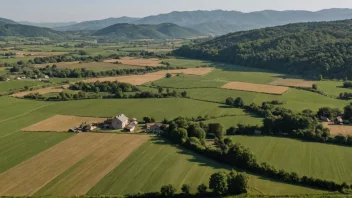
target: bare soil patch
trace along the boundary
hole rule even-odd
[[[248,83],[240,82],[230,82],[221,87],[221,88],[237,90],[254,92],[263,93],[273,94],[280,95],[284,93],[290,89],[288,87],[276,86],[267,85],[259,84]]]
[[[62,174],[66,176],[57,178],[54,183],[43,188],[40,192],[41,195],[54,195],[63,196],[84,195],[93,187],[105,176],[111,171],[125,159],[137,148],[149,139],[149,136],[145,135],[134,135],[124,134],[118,135],[114,134],[110,134],[110,139],[103,145],[83,160],[84,162],[76,166],[67,174]]]
[[[23,96],[33,93],[31,94],[37,93],[41,94],[52,93],[59,93],[63,91],[63,89],[58,89],[50,87],[46,88],[45,88],[29,91],[21,92],[13,94],[12,96],[17,97],[25,97]]]
[[[128,57],[124,57],[120,59],[114,59],[104,60],[104,62],[109,63],[119,62],[126,65],[140,66],[143,67],[148,66],[153,67],[157,66],[161,66],[163,65],[159,63],[163,60],[161,60],[156,58],[146,59],[140,58]]]
[[[338,134],[347,135],[351,135],[352,133],[352,126],[346,125],[336,125],[333,123],[329,122],[325,122],[324,121],[323,126],[330,129],[330,134],[333,135],[340,135]]]
[[[286,79],[280,78],[276,80],[275,80],[268,84],[271,84],[269,85],[282,86],[289,86],[300,87],[304,87],[311,88],[312,86],[315,82],[313,81],[309,81],[301,79]]]
[[[28,127],[27,127],[21,130],[23,131],[34,132],[66,132],[71,128],[79,125],[85,122],[88,124],[96,123],[101,122],[105,122],[103,121],[107,119],[102,118],[86,117],[71,116],[61,115],[56,115],[54,116],[49,118],[45,120]]]
[[[25,161],[18,165],[1,174],[0,175],[0,195],[5,196],[30,196],[32,195],[49,182],[61,174],[66,170],[96,150],[110,140],[112,134],[108,134],[80,133],[60,143],[30,159]]]
[[[107,81],[116,81],[133,84],[134,85],[141,85],[145,83],[155,81],[164,78],[167,73],[174,74],[198,75],[201,76],[206,74],[213,70],[211,69],[213,68],[190,68],[190,69],[170,70],[165,70],[152,73],[150,73],[142,75],[119,76],[114,77],[96,78],[92,78],[84,81],[86,82]]]

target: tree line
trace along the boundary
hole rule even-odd
[[[253,153],[247,148],[238,143],[233,143],[229,137],[224,138],[225,132],[220,124],[205,125],[201,123],[195,123],[190,119],[179,117],[169,122],[169,127],[162,135],[174,143],[179,144],[208,157],[227,164],[271,178],[285,182],[290,183],[333,191],[342,191],[351,187],[345,183],[339,184],[333,181],[324,180],[306,176],[300,177],[296,172],[288,172],[282,169],[278,170],[270,164],[264,163],[259,163]],[[215,146],[207,145],[205,141],[206,128],[208,133],[212,133],[215,137],[215,141],[214,139]]]

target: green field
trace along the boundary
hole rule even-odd
[[[104,178],[93,188],[87,193],[90,195],[105,195],[128,194],[140,192],[152,192],[159,191],[161,187],[166,184],[172,184],[179,190],[183,184],[190,184],[193,192],[195,192],[198,185],[202,183],[208,184],[210,175],[218,171],[231,170],[231,167],[225,166],[214,161],[210,160],[192,152],[172,146],[160,140],[155,140],[146,143],[134,152],[125,160]],[[250,175],[251,194],[273,194],[277,195],[284,194],[297,194],[298,191],[300,194],[317,193],[321,193],[321,191],[314,190],[297,186],[275,182],[255,176]]]
[[[256,155],[259,162],[266,162],[275,166],[276,168],[285,170],[295,172],[302,176],[306,175],[318,178],[336,181],[340,183],[344,182],[348,183],[352,183],[352,166],[351,168],[352,160],[351,156],[352,154],[352,148],[348,147],[300,141],[286,138],[266,137],[231,136],[234,141],[246,146]]]
[[[261,126],[263,124],[262,120],[264,119],[256,117],[249,115],[241,115],[243,116],[226,117],[209,120],[205,121],[206,124],[215,123],[220,123],[224,126],[224,130],[225,130],[231,127],[237,127],[237,124],[249,125],[253,126],[257,125]]]

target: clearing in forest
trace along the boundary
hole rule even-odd
[[[238,90],[242,91],[246,91],[262,93],[266,93],[270,94],[281,95],[290,89],[288,87],[276,86],[267,85],[259,84],[248,83],[240,82],[230,82],[221,87],[221,88],[228,89]]]
[[[292,79],[288,78],[286,79],[280,78],[268,83],[271,85],[279,86],[283,86],[304,87],[311,88],[312,86],[315,82],[313,81],[309,81],[301,79]]]
[[[59,93],[63,91],[63,89],[58,89],[50,87],[46,88],[44,88],[30,91],[20,92],[13,94],[12,95],[12,96],[17,97],[24,97],[25,95],[37,93],[41,94],[52,93]]]
[[[54,116],[49,118],[45,120],[25,128],[21,130],[31,132],[31,131],[36,132],[67,132],[70,128],[79,126],[80,124],[85,123],[90,124],[95,123],[104,122],[105,118],[84,117],[72,116],[60,115],[56,115]]]
[[[324,121],[323,126],[330,129],[330,134],[333,135],[340,135],[338,134],[347,135],[352,135],[352,126],[346,125],[337,125],[333,123],[329,122],[325,122]]]
[[[196,75],[202,76],[212,71],[212,68],[190,68],[190,69],[170,70],[165,70],[146,74],[142,75],[119,76],[113,77],[97,78],[93,78],[86,80],[85,81],[85,82],[108,81],[116,81],[133,84],[134,85],[141,85],[145,83],[155,81],[164,78],[167,73],[174,74]]]
[[[63,196],[84,195],[103,178],[130,155],[133,151],[149,139],[149,135],[139,135],[123,134],[119,135],[113,134],[102,134],[111,138],[84,159],[64,172],[63,174],[53,180],[36,193],[36,195],[50,195]]]
[[[160,63],[162,60],[155,58],[154,58],[147,59],[143,58],[125,57],[124,57],[120,59],[114,59],[104,60],[104,62],[109,63],[113,63],[118,62],[122,64],[129,65],[145,67],[146,66],[154,67],[158,66],[162,66],[162,64]]]

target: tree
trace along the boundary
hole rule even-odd
[[[229,175],[228,184],[228,193],[231,194],[238,194],[247,193],[248,185],[248,178],[246,174],[244,173],[236,173],[235,171],[231,171]]]
[[[318,85],[317,84],[313,84],[312,87],[313,90],[318,90]]]
[[[176,191],[176,189],[170,184],[168,185],[162,186],[160,192],[163,197],[171,197],[175,195]]]
[[[183,184],[181,188],[182,192],[186,195],[190,195],[190,186],[186,184]]]
[[[226,99],[225,103],[230,106],[233,106],[234,102],[234,99],[231,97],[230,97]]]
[[[158,92],[161,94],[163,91],[164,90],[163,87],[159,86],[161,87],[158,87]]]
[[[323,75],[320,74],[319,77],[320,82],[321,81],[324,80]]]
[[[171,78],[173,76],[169,73],[167,73],[166,76],[166,78]]]
[[[143,121],[146,123],[151,123],[151,118],[149,117],[143,117]]]
[[[239,98],[236,98],[233,105],[238,108],[240,108],[244,107],[244,102],[242,98],[241,97],[237,97]]]
[[[83,55],[81,56],[86,55],[87,55],[87,52],[83,51],[84,50],[80,50],[78,51],[79,55]]]
[[[151,117],[150,120],[151,123],[155,123],[155,118]]]
[[[348,119],[352,118],[352,103],[351,103],[345,107],[344,108],[344,118],[347,119]]]
[[[187,92],[186,91],[182,91],[184,92],[181,92],[181,96],[184,98],[188,97],[187,96]]]
[[[224,172],[219,172],[211,175],[209,183],[209,188],[213,190],[213,192],[219,195],[221,195],[225,194],[228,190],[228,186],[227,182],[228,178],[227,174]]]
[[[215,136],[216,137],[220,139],[222,139],[222,138],[224,135],[223,125],[222,125],[218,123],[211,123],[213,124],[209,124],[208,127],[209,131],[208,129],[208,133],[214,134]]]
[[[205,194],[208,188],[205,184],[200,184],[197,188],[198,193],[201,195]]]

